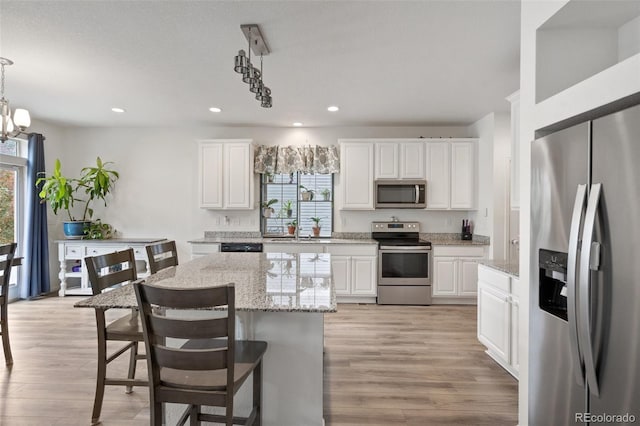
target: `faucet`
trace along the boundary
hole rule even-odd
[[[397,216],[391,216],[392,223],[393,222],[397,222],[399,221]]]

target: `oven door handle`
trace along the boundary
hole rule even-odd
[[[431,246],[380,246],[378,251],[391,252],[408,252],[406,251],[420,252],[431,251]]]

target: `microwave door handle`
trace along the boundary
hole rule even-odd
[[[419,202],[419,194],[420,196],[419,190],[419,186],[417,183],[415,186],[415,204],[418,204]]]

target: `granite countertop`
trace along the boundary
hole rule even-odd
[[[119,238],[101,239],[67,239],[55,240],[55,243],[88,243],[95,244],[93,243],[104,244],[119,244],[136,243],[149,244],[166,240],[166,238],[131,238],[117,237]]]
[[[235,282],[236,300],[236,311],[292,312],[328,313],[337,311],[335,288],[331,274],[330,255],[305,253],[296,254],[284,253],[216,253],[212,255],[200,258],[161,271],[147,278],[146,282],[165,287],[192,288],[224,285]],[[126,285],[114,290],[108,291],[76,303],[74,307],[103,308],[125,308],[138,307],[132,285]]]
[[[510,263],[504,260],[493,260],[490,259],[486,260],[479,260],[478,263],[492,268],[497,270],[514,276],[519,278],[519,264],[515,263]]]
[[[207,237],[194,240],[189,240],[188,243],[196,244],[219,243],[263,243],[286,244],[377,244],[377,241],[370,239],[353,239],[331,238],[301,238],[297,239],[293,238],[263,237],[265,238],[245,237]]]

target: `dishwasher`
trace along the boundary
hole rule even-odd
[[[220,252],[263,252],[263,243],[220,243]]]

